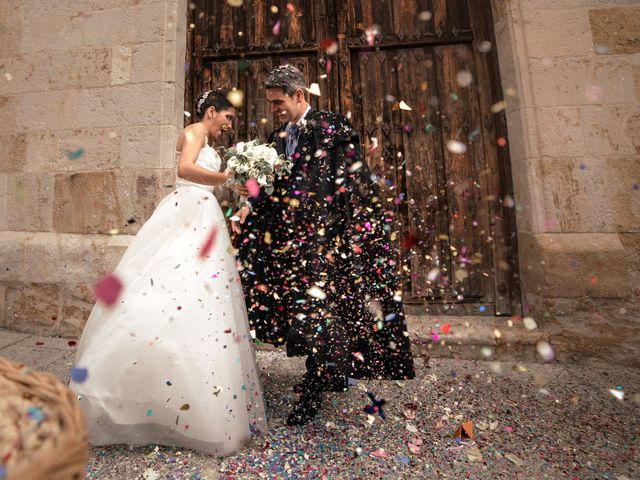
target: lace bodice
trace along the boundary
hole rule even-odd
[[[220,171],[222,160],[218,153],[213,148],[207,144],[200,150],[195,164],[210,171],[218,172]],[[176,186],[196,186],[210,190],[212,190],[214,186],[198,184],[178,177],[176,181]],[[180,152],[176,152],[176,161],[179,161]]]

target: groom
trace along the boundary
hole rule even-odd
[[[393,213],[384,211],[379,190],[362,155],[358,136],[346,118],[336,114],[311,108],[305,98],[305,78],[301,71],[289,64],[273,70],[265,82],[266,99],[282,124],[269,138],[279,153],[287,156],[293,163],[292,173],[286,178],[276,180],[274,192],[268,196],[263,190],[236,213],[242,228],[235,221],[232,228],[239,234],[237,243],[250,323],[258,339],[277,345],[285,344],[288,356],[307,356],[304,379],[293,389],[301,395],[287,419],[288,425],[303,425],[312,420],[320,407],[323,391],[346,391],[349,379],[410,379],[415,375],[405,321],[394,253],[389,238]]]

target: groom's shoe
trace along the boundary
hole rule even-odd
[[[321,405],[321,392],[314,395],[308,394],[303,394],[296,404],[286,420],[286,424],[290,426],[302,426],[312,421],[316,416]]]
[[[339,392],[344,392],[348,390],[348,381],[346,376],[335,375],[327,382],[322,391]],[[306,373],[303,379],[303,381],[293,386],[293,391],[299,394],[304,392],[306,379]]]

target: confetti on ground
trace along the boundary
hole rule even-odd
[[[393,381],[360,381],[344,394],[327,394],[318,419],[304,428],[284,427],[283,421],[296,397],[290,389],[304,371],[304,359],[286,357],[284,352],[271,349],[257,352],[270,422],[270,432],[230,457],[221,458],[180,448],[111,446],[92,448],[87,473],[88,480],[129,478],[133,471],[139,477],[148,469],[159,474],[160,478],[183,479],[280,478],[284,479],[307,478],[315,479],[370,478],[414,479],[421,478],[527,479],[550,478],[640,478],[636,444],[640,433],[636,403],[616,400],[610,393],[612,375],[620,385],[640,385],[640,373],[630,368],[611,368],[603,364],[588,366],[504,363],[500,374],[490,370],[491,362],[448,359],[430,359],[428,368],[419,364],[417,380],[402,382],[402,389]],[[369,402],[361,384],[385,399],[386,420],[369,424],[361,407]],[[475,438],[457,444],[451,434],[463,418],[474,418]],[[402,412],[414,402],[416,418],[411,420],[419,435],[406,430],[407,421]],[[546,387],[552,396],[538,395],[533,374],[549,379]],[[507,426],[517,426],[510,434],[502,430]],[[582,399],[576,404],[571,400],[576,394]],[[455,378],[449,374],[454,368],[458,374]],[[516,366],[527,367],[524,373]]]

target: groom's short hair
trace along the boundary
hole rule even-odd
[[[264,84],[265,89],[274,88],[281,88],[288,96],[293,96],[297,89],[305,90],[306,85],[306,81],[303,73],[297,68],[291,65],[287,64],[276,67],[277,68],[273,69],[265,81]]]

